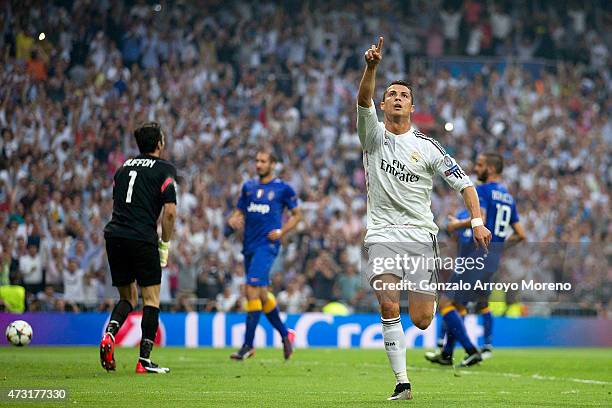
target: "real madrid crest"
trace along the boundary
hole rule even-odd
[[[415,151],[411,153],[411,160],[416,163],[419,162],[420,157],[418,153],[418,152]]]
[[[448,167],[454,166],[453,165],[453,160],[449,155],[445,155],[443,159],[444,165]]]

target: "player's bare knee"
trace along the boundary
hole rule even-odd
[[[268,292],[267,288],[261,288],[260,290],[259,297],[260,301],[261,299],[262,304],[265,304],[268,300]]]
[[[380,309],[381,315],[383,319],[389,319],[398,317],[400,313],[399,303],[389,300],[382,300],[380,303]]]
[[[159,296],[155,296],[154,294],[149,294],[145,295],[143,292],[143,304],[146,306],[150,306],[159,307]]]
[[[425,313],[419,313],[414,315],[411,315],[411,319],[414,325],[420,329],[423,330],[427,329],[431,323],[433,319],[433,314]]]
[[[120,299],[127,301],[131,304],[132,308],[136,307],[138,303],[138,294],[137,289],[135,283],[121,287],[118,288]]]
[[[152,296],[145,298],[144,296],[143,299],[143,305],[145,306],[149,306],[159,308],[160,305],[159,296],[155,297],[156,296]]]
[[[260,288],[255,286],[247,285],[246,288],[246,294],[247,300],[255,300],[260,299]]]
[[[160,300],[160,295],[159,297],[160,290],[160,286],[158,285],[146,287],[141,288],[141,294],[143,301],[144,306],[150,306],[154,307],[159,308]]]

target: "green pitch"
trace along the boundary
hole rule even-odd
[[[412,383],[414,399],[410,401],[386,402],[386,398],[395,387],[384,350],[342,350],[320,349],[298,350],[290,362],[284,363],[280,349],[259,349],[255,357],[244,362],[229,361],[229,350],[166,348],[153,350],[153,360],[173,369],[168,375],[137,375],[133,373],[137,355],[136,349],[117,349],[118,369],[113,373],[106,373],[99,365],[97,347],[48,348],[44,347],[1,347],[0,352],[0,389],[19,388],[66,388],[69,394],[68,403],[48,403],[44,406],[156,407],[219,407],[286,407],[301,406],[324,407],[387,406],[395,404],[410,404],[421,407],[559,407],[612,406],[612,349],[496,349],[493,358],[476,367],[458,370],[456,377],[451,368],[437,367],[424,360],[422,350],[408,350],[408,372]],[[0,401],[0,406],[19,406],[5,401]],[[42,406],[38,403],[18,404],[24,406]]]

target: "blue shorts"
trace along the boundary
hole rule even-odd
[[[252,252],[248,254],[244,254],[246,277],[246,284],[252,286],[269,286],[269,273],[273,263],[278,253],[278,249],[273,245],[264,245],[257,248]]]

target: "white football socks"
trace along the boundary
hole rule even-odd
[[[382,331],[386,352],[392,369],[395,375],[397,383],[409,383],[406,368],[406,343],[405,334],[403,330],[400,317],[396,317],[398,318],[386,319],[381,318],[382,327]]]

